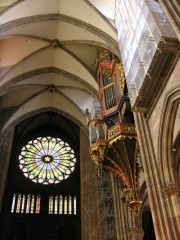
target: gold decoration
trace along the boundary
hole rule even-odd
[[[128,203],[128,204],[133,210],[135,215],[139,215],[142,205],[142,201],[140,201],[139,202],[138,197],[136,197],[136,194],[132,188],[124,188],[123,191],[123,195],[124,193],[126,203]]]
[[[109,65],[109,67],[105,66],[107,67],[103,67],[102,70],[102,74],[108,76],[106,77],[110,78],[112,73],[112,69]],[[112,82],[112,79],[111,80]]]
[[[129,202],[129,206],[132,208],[135,215],[138,216],[141,210],[142,205],[142,201],[138,201],[137,200]]]
[[[124,186],[122,189],[122,193],[128,206],[132,208],[135,215],[139,215],[142,203],[139,199],[139,187],[138,183],[140,167],[138,156],[139,150],[139,146],[137,140],[137,136],[136,129],[134,124],[124,123],[119,123],[107,130],[106,124],[101,120],[100,121],[96,115],[93,121],[92,120],[92,125],[97,133],[96,143],[90,145],[90,155],[93,162],[98,169],[103,168],[110,172],[115,174],[120,177],[123,182]],[[116,141],[118,140],[122,141],[122,147],[124,147],[124,151],[127,152],[127,149],[124,140],[128,138],[131,139],[136,139],[132,142],[135,144],[134,147],[135,148],[134,157],[130,159],[123,158],[122,153],[116,155],[121,157],[116,161],[116,158],[112,158],[108,157],[108,151],[114,149],[116,153],[118,150],[116,147]],[[99,138],[98,131],[99,127],[102,127],[104,131],[104,138],[102,139]],[[125,155],[128,156],[128,154]]]
[[[126,110],[126,106],[127,104],[125,100],[121,109],[121,114],[122,120],[123,122],[125,112]]]
[[[127,203],[132,202],[134,199],[134,193],[132,189],[133,188],[125,188],[124,187],[123,192],[125,195],[125,199]]]
[[[96,166],[97,168],[98,166],[98,168],[102,166],[102,163],[104,159],[104,155],[106,148],[107,144],[105,140],[96,140],[98,141],[94,144],[90,146],[90,155],[92,160]]]
[[[117,107],[117,105],[113,107],[107,110],[106,109],[106,114],[109,114],[115,111],[116,111]]]
[[[100,61],[101,63],[101,61],[104,62],[103,60],[110,56],[110,51],[106,49],[102,48],[98,48],[98,51],[95,62],[95,64],[96,68]]]
[[[108,140],[111,145],[114,141],[118,141],[116,140],[123,138],[121,137],[126,137],[133,138],[131,137],[137,138],[137,134],[136,129],[134,124],[124,123],[119,123],[115,125],[114,126],[107,130]]]
[[[92,132],[96,132],[96,137],[90,147],[90,153],[92,160],[98,169],[103,167],[107,171],[117,175],[123,183],[122,193],[126,202],[133,210],[135,215],[139,214],[142,204],[142,203],[139,199],[139,177],[140,165],[138,157],[138,151],[137,134],[135,124],[119,122],[108,129],[104,121],[95,117],[91,126],[94,128]],[[123,65],[119,61],[112,53],[105,49],[100,48],[97,54],[96,62],[97,70],[97,76],[100,86],[100,100],[103,107],[101,110],[103,116],[107,116],[113,113],[117,116],[115,119],[119,119],[118,112],[119,110],[123,121],[125,112],[130,109],[127,97],[124,96],[125,76]],[[113,92],[116,97],[116,103],[107,106],[108,96],[108,89],[114,89],[118,88],[118,91]],[[117,107],[117,103],[119,103],[120,111]],[[104,130],[104,140],[102,138]]]
[[[113,77],[115,83],[116,81],[115,77],[116,78],[117,77],[119,81],[120,89],[121,96],[122,95],[124,95],[125,77],[125,75],[123,65],[120,63],[116,63],[116,66],[115,71],[112,77]]]

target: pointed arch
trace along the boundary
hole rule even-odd
[[[173,139],[175,120],[176,120],[178,107],[180,103],[180,85],[176,86],[174,86],[167,94],[165,98],[164,105],[161,117],[158,141],[158,150],[159,156],[158,158],[160,162],[160,167],[162,176],[163,184],[164,185],[171,183],[175,183],[175,169],[173,153]]]

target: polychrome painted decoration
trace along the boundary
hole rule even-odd
[[[19,156],[19,166],[25,176],[30,179],[34,182],[48,185],[49,184],[56,184],[60,182],[65,179],[67,179],[74,170],[75,169],[76,159],[74,151],[69,145],[69,144],[63,141],[62,139],[48,136],[49,137],[39,137],[35,139],[30,141],[23,147]]]

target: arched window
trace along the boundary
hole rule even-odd
[[[56,184],[68,178],[75,168],[76,160],[75,153],[68,143],[59,138],[48,136],[46,137],[38,137],[34,139],[29,141],[23,146],[21,150],[18,158],[19,166],[25,177],[29,178],[31,181],[45,185]],[[24,193],[14,193],[12,201],[11,209],[11,213],[27,213],[36,214],[40,213],[41,203],[41,194],[36,194]],[[55,214],[66,215],[71,214],[76,215],[76,196],[67,195],[62,194],[60,195],[49,195],[48,210],[48,214]]]
[[[14,193],[12,201],[11,209],[11,213],[25,213],[30,214],[28,213],[35,214],[39,214],[40,212],[40,207],[41,197],[40,195],[30,194]]]
[[[35,139],[30,141],[23,147],[19,156],[19,166],[25,176],[30,179],[35,183],[50,184],[55,184],[60,182],[65,179],[67,179],[74,170],[76,162],[76,159],[74,151],[69,145],[69,144],[63,141],[62,139],[48,136],[46,137],[38,137]]]
[[[53,240],[59,239],[66,240],[76,240],[81,238],[80,189],[80,127],[70,120],[60,115],[53,112],[44,112],[26,119],[16,126],[14,137],[7,181],[6,185],[2,211],[0,222],[0,239],[4,240],[9,239],[30,239],[34,240],[47,238]],[[20,232],[23,237],[19,237]]]
[[[49,198],[49,207],[48,214],[52,214],[67,215],[76,215],[76,196],[64,195],[54,195],[56,196],[50,195]]]

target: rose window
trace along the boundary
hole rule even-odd
[[[35,139],[30,141],[23,147],[19,156],[19,166],[25,176],[30,179],[35,183],[48,184],[55,184],[60,182],[65,179],[67,179],[74,170],[75,169],[76,159],[74,151],[69,145],[69,144],[65,142],[61,139],[47,136],[49,137],[39,137]]]

